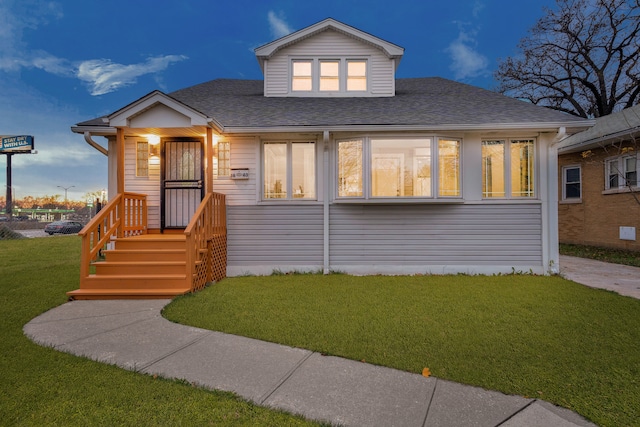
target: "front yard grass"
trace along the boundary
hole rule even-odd
[[[336,274],[332,275],[286,275],[228,278],[196,294],[178,298],[165,308],[164,315],[170,320],[199,327],[261,339],[417,373],[428,367],[434,376],[512,394],[543,399],[573,410],[602,426],[640,425],[640,301],[610,292],[589,288],[560,278],[525,275],[486,276],[381,276],[359,277]]]
[[[42,347],[31,342],[22,332],[22,326],[38,315],[66,301],[66,292],[78,288],[80,251],[80,239],[76,236],[59,236],[46,238],[0,241],[0,416],[0,424],[7,426],[183,426],[200,425],[233,426],[275,426],[316,425],[302,419],[247,403],[228,393],[206,391],[182,382],[171,381],[135,373]]]

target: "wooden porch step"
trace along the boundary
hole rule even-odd
[[[176,261],[185,260],[186,256],[186,250],[184,247],[181,249],[119,249],[107,250],[103,252],[106,261],[111,262],[125,262],[138,261],[142,262],[149,261]]]
[[[157,237],[147,237],[148,235],[141,236],[116,239],[115,242],[115,250],[137,250],[160,249],[185,249],[185,244],[186,238],[182,235],[164,235]]]
[[[110,275],[106,276],[90,275],[86,278],[84,289],[91,290],[107,290],[105,289],[118,290],[145,289],[150,290],[161,290],[181,288],[186,287],[186,274],[157,275],[151,274],[146,274],[142,275]]]
[[[138,256],[131,256],[137,261],[104,261],[93,263],[96,269],[95,274],[101,276],[127,276],[131,275],[138,276],[144,276],[150,273],[157,275],[184,275],[186,271],[186,262],[183,255],[182,261],[138,261]]]
[[[68,292],[66,293],[71,299],[80,300],[93,300],[116,299],[169,299],[179,295],[183,295],[189,293],[191,289],[185,288],[160,289],[80,289]]]

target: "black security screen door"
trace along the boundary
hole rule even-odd
[[[164,141],[164,151],[162,171],[162,197],[161,222],[162,228],[183,228],[187,226],[200,203],[204,195],[203,180],[203,145],[201,140],[187,139],[173,139]]]

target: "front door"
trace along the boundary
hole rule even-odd
[[[161,225],[162,229],[169,228],[185,228],[188,224],[199,205],[204,195],[203,178],[203,140],[182,138],[174,138],[163,141],[163,160],[161,182]]]

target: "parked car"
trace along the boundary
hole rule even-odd
[[[80,222],[74,221],[63,220],[61,221],[56,221],[46,225],[44,231],[50,235],[53,235],[54,233],[67,234],[72,234],[77,233],[82,230],[83,226]]]

